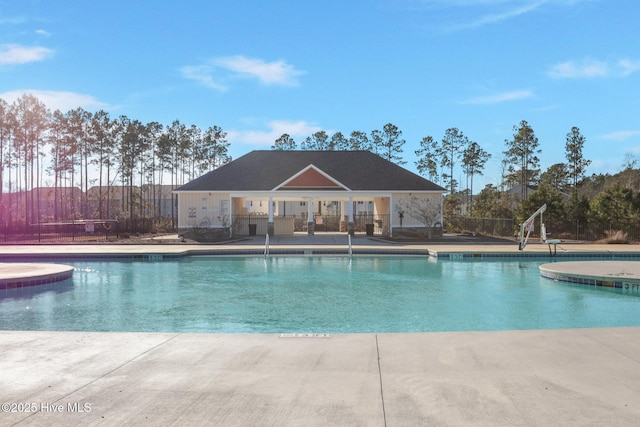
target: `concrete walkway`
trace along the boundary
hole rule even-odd
[[[0,426],[137,425],[313,426],[338,425],[386,426],[443,425],[531,426],[572,425],[640,426],[640,327],[621,328],[483,332],[386,334],[343,334],[327,336],[289,336],[253,334],[102,333],[0,331]],[[102,245],[0,246],[0,262],[16,256],[36,259],[57,254],[173,254],[222,248],[261,247],[256,241],[225,245]],[[517,245],[468,245],[459,242],[451,245],[436,245],[431,250],[472,252],[517,251]],[[591,252],[638,251],[638,245],[565,245],[564,250]],[[411,245],[428,251],[428,245],[388,244],[367,240],[357,242],[363,247],[406,248]],[[528,245],[527,250],[547,251],[546,245]],[[308,247],[308,241],[279,244]]]
[[[222,253],[263,253],[265,246],[265,236],[256,236],[218,244],[203,244],[181,243],[177,236],[149,239],[147,244],[137,242],[114,244],[54,244],[32,245],[10,245],[0,246],[0,262],[15,259],[36,259],[42,257],[64,258],[69,256],[90,255],[110,256],[140,254],[152,254],[183,255],[205,253],[209,254]],[[444,239],[439,241],[418,243],[410,242],[393,242],[373,237],[357,236],[351,240],[354,253],[372,251],[393,254],[414,253],[438,255],[442,253],[477,254],[485,253],[522,255],[535,254],[547,255],[550,251],[547,244],[529,243],[524,251],[519,251],[517,242],[508,240],[498,240],[487,242],[473,238]],[[348,239],[345,233],[323,233],[312,236],[297,234],[293,236],[277,236],[270,239],[270,249],[274,251],[281,250],[286,251],[305,250],[318,251],[327,250],[340,251],[346,254],[348,250]],[[585,254],[640,253],[640,244],[598,244],[562,243],[556,246],[558,256],[570,254],[576,255]]]
[[[0,425],[41,426],[63,425],[156,426],[178,425],[273,426],[298,426],[357,425],[366,426],[463,425],[548,426],[584,425],[629,426],[640,425],[640,328],[397,334],[351,334],[322,337],[281,337],[277,335],[172,334],[153,333],[0,332],[0,400],[5,404],[0,415]]]

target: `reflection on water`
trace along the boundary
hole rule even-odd
[[[40,285],[9,289],[0,289],[0,304],[5,301],[18,300],[29,300],[35,298],[40,295],[48,293],[63,293],[73,291],[73,280],[71,279],[49,284]]]
[[[640,296],[622,290],[602,289],[551,281],[540,277],[537,261],[437,261],[423,257],[277,257],[192,257],[167,261],[98,261],[71,262],[76,268],[73,280],[39,287],[9,290],[0,296],[0,329],[45,330],[306,333],[450,331],[622,326],[639,325]]]

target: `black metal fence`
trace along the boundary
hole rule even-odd
[[[0,243],[5,244],[63,243],[102,242],[114,241],[128,234],[148,233],[153,230],[153,219],[138,219],[121,221],[113,220],[74,220],[51,222],[45,222],[33,224],[9,224],[0,221]]]
[[[490,236],[503,237],[512,237],[517,233],[515,220],[506,218],[478,218],[458,216],[445,218],[445,231],[452,233],[473,233]]]
[[[354,217],[354,229],[356,233],[365,233],[368,235],[376,235],[385,236],[389,235],[391,226],[390,222],[391,218],[390,215],[366,214],[368,215],[358,215]]]
[[[548,238],[589,242],[606,242],[615,241],[640,242],[640,223],[636,222],[608,223],[578,222],[558,222],[545,221],[545,226]],[[519,232],[519,224],[513,219],[487,218],[477,218],[457,216],[445,219],[445,231],[451,233],[475,233],[481,235],[512,238],[517,236]],[[540,238],[540,223],[536,220],[534,228],[529,238]]]
[[[545,225],[547,231],[548,237],[566,240],[587,241],[591,242],[604,241],[617,241],[640,242],[640,223],[636,222],[628,222],[616,223],[612,222],[606,223],[597,223],[583,222],[569,223],[565,223],[557,224],[549,223]]]

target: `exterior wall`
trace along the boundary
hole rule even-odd
[[[230,195],[227,193],[219,193],[199,192],[189,193],[185,192],[178,195],[178,228],[182,229],[193,228],[227,228],[230,224]]]
[[[244,199],[242,198],[232,198],[232,212],[231,210],[232,215],[248,215],[248,211],[244,204]]]
[[[248,199],[243,199],[243,209],[246,214],[259,214],[268,215],[269,204],[268,199],[250,199],[246,198]]]
[[[274,220],[274,231],[275,235],[293,235],[294,231],[294,221],[293,217],[275,217]]]
[[[393,193],[392,198],[394,206],[392,210],[392,227],[426,227],[419,219],[411,217],[406,211],[405,207],[409,204],[412,196],[411,193]],[[401,223],[400,212],[403,212],[402,225]],[[428,197],[430,195],[424,195]]]
[[[374,197],[373,202],[374,200],[374,214],[377,215],[389,215],[390,213],[390,201],[389,197]]]
[[[433,237],[442,237],[442,195],[439,193],[392,193],[392,202],[393,206],[391,212],[392,235],[396,237],[427,235]],[[439,207],[439,214],[433,224],[431,224],[431,230],[423,223],[421,219],[412,217],[407,211],[407,206],[411,203],[411,199],[417,196],[432,200],[435,206]],[[401,217],[400,213],[402,213],[402,222]]]

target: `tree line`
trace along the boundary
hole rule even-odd
[[[0,98],[0,221],[23,223],[76,218],[133,218],[147,215],[158,219],[161,215],[160,202],[154,193],[159,186],[168,185],[173,188],[231,161],[226,131],[214,125],[205,130],[176,120],[168,126],[155,122],[144,123],[123,115],[113,118],[104,109],[94,113],[78,108],[64,112],[57,110],[52,112],[34,96],[26,94],[10,104]],[[640,217],[640,196],[617,189],[613,193],[581,194],[580,189],[591,188],[602,176],[584,177],[590,162],[582,156],[586,139],[575,125],[566,135],[565,146],[566,162],[556,164],[541,172],[539,141],[529,123],[524,120],[513,127],[513,137],[506,140],[501,162],[501,183],[498,188],[489,184],[474,197],[473,180],[483,174],[486,163],[493,155],[456,127],[446,129],[440,140],[429,135],[420,139],[414,162],[418,173],[448,189],[445,205],[445,215],[463,214],[479,217],[516,217],[520,222],[543,203],[549,204],[548,217],[573,221],[604,220],[627,211],[627,217]],[[339,131],[330,136],[324,129],[314,133],[298,143],[287,133],[274,140],[271,150],[368,150],[398,165],[404,165],[403,152],[406,142],[397,126],[388,122],[382,128],[368,132],[357,130],[346,136]],[[41,218],[39,192],[30,190],[43,187],[62,189],[55,192],[53,218]],[[615,213],[605,213],[605,196],[627,206]],[[3,200],[5,191],[18,196],[11,209]],[[146,200],[135,190],[145,186],[150,189]],[[464,186],[455,179],[460,170],[466,179]],[[95,199],[90,203],[88,189],[95,187]],[[627,169],[633,169],[637,162],[629,157]],[[65,190],[79,188],[79,192],[70,191],[65,197]],[[112,189],[118,189],[119,197],[114,197]]]
[[[31,224],[46,220],[89,218],[139,218],[143,210],[156,219],[160,217],[159,198],[153,193],[168,184],[173,188],[229,161],[227,135],[219,126],[212,126],[203,130],[194,125],[188,126],[177,120],[166,126],[156,122],[143,123],[123,115],[113,119],[104,109],[94,113],[78,108],[64,112],[57,110],[52,112],[33,95],[25,94],[10,104],[0,98],[0,221],[17,224]],[[41,191],[31,191],[44,187],[53,187],[55,196],[52,218],[42,218]],[[97,186],[97,199],[90,203],[88,189]],[[147,186],[150,190],[145,201],[137,189]],[[113,188],[119,189],[118,198],[114,196]]]
[[[473,176],[482,174],[485,164],[490,156],[477,142],[469,140],[465,135],[456,128],[449,128],[440,144],[430,136],[426,136],[420,142],[420,148],[415,151],[416,159],[415,164],[419,173],[438,183],[444,183],[449,189],[451,194],[455,193],[458,187],[458,183],[454,178],[454,167],[460,161],[468,181],[473,185]],[[286,133],[279,137],[271,147],[274,150],[364,150],[372,152],[398,165],[404,165],[408,163],[402,158],[403,147],[406,142],[402,137],[402,131],[395,125],[391,123],[386,123],[381,130],[373,130],[369,133],[362,131],[352,131],[347,138],[342,132],[336,132],[331,137],[323,130],[316,132],[302,141],[299,147],[295,140]]]
[[[492,155],[477,142],[469,138],[460,130],[454,127],[445,130],[443,137],[439,141],[430,135],[422,138],[418,149],[414,151],[416,168],[419,174],[445,187],[449,191],[444,201],[445,217],[452,218],[461,214],[478,218],[515,218],[518,223],[524,221],[543,204],[549,205],[544,218],[556,225],[556,229],[571,229],[576,223],[633,221],[640,218],[640,193],[619,183],[611,186],[604,186],[603,181],[618,182],[602,175],[586,176],[586,170],[592,161],[582,155],[586,140],[576,125],[565,135],[565,162],[555,163],[543,172],[540,166],[540,145],[534,130],[525,119],[517,125],[513,126],[513,136],[505,141],[505,149],[501,154],[501,184],[497,187],[489,183],[474,197],[473,180],[479,175],[483,175],[485,166]],[[278,150],[310,149],[315,150],[369,150],[397,164],[406,164],[402,159],[403,147],[406,141],[401,138],[403,132],[389,122],[381,130],[374,130],[370,132],[354,131],[346,138],[340,131],[330,136],[324,131],[319,131],[303,140],[299,147],[292,137],[286,133],[277,139],[271,149]],[[632,170],[639,162],[631,155],[627,155],[625,170]],[[455,177],[460,170],[467,181],[463,190]],[[588,191],[595,185],[599,185],[599,191]],[[640,190],[640,176],[638,176],[638,186]]]

